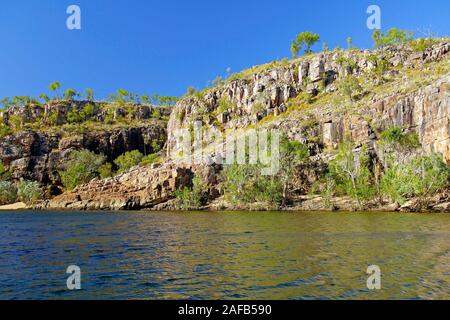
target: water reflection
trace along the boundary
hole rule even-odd
[[[408,299],[434,299],[450,297],[450,217],[446,215],[362,214],[307,213],[127,213],[24,213],[0,214],[0,299],[140,298],[147,299],[317,299],[380,299],[385,298]],[[82,291],[67,291],[65,285],[67,265],[78,264],[82,270]],[[366,287],[366,267],[373,264],[380,265],[382,272],[382,291],[369,291]]]

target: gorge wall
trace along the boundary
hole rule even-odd
[[[195,121],[201,121],[204,129],[203,137],[207,140],[218,132],[228,132],[250,126],[281,128],[293,139],[306,143],[316,144],[311,149],[322,153],[325,147],[334,147],[346,136],[351,136],[356,142],[365,143],[375,140],[383,129],[394,126],[418,133],[423,147],[429,152],[438,152],[443,154],[446,161],[450,164],[449,136],[450,132],[448,124],[450,103],[449,96],[450,74],[446,72],[435,77],[426,78],[420,85],[401,91],[395,82],[389,84],[386,92],[369,96],[361,103],[351,108],[346,108],[338,102],[328,102],[314,108],[292,112],[286,115],[292,100],[304,93],[315,96],[321,93],[333,93],[338,90],[335,84],[339,79],[351,75],[363,79],[376,67],[377,59],[386,61],[390,66],[383,76],[390,80],[402,76],[397,82],[415,82],[401,70],[426,68],[427,64],[434,61],[448,61],[450,43],[444,42],[431,47],[422,53],[418,53],[405,46],[394,47],[379,51],[355,50],[324,53],[282,65],[276,63],[268,66],[262,71],[255,67],[255,72],[206,91],[202,97],[189,97],[180,101],[174,109],[168,125],[168,155],[176,154],[182,147],[173,134],[177,128],[188,128]],[[228,101],[229,108],[221,108],[222,101]],[[260,124],[265,117],[272,120]]]
[[[29,127],[16,133],[6,136],[0,140],[0,157],[4,166],[13,173],[11,177],[15,182],[21,178],[38,181],[41,185],[50,187],[50,194],[61,194],[62,186],[59,172],[65,169],[65,164],[73,150],[85,149],[105,156],[110,163],[119,156],[128,151],[138,150],[145,155],[154,152],[152,142],[157,140],[163,145],[167,137],[165,121],[150,119],[151,109],[147,106],[138,106],[133,117],[135,124],[114,126],[104,124],[106,113],[98,107],[92,117],[98,123],[93,123],[90,128],[74,127],[71,131],[44,129],[44,122],[41,129],[34,127]],[[8,123],[14,117],[20,120],[23,126],[39,124],[44,119],[46,114],[55,114],[56,126],[61,126],[68,123],[68,113],[75,108],[81,110],[89,102],[58,102],[44,107],[34,106],[27,108],[21,108],[13,107],[2,113],[3,122]],[[112,112],[113,117],[119,116],[122,112],[121,108],[115,108]]]
[[[111,159],[125,151],[143,148],[145,136],[155,139],[166,138],[166,158],[162,164],[134,168],[118,176],[104,180],[98,179],[40,204],[39,208],[98,209],[102,210],[139,209],[170,209],[174,191],[185,186],[191,186],[194,175],[201,175],[207,187],[210,202],[220,196],[220,165],[196,165],[174,162],[173,156],[183,149],[174,132],[181,127],[190,131],[195,120],[202,123],[204,144],[215,143],[213,137],[218,134],[231,135],[238,129],[253,128],[275,128],[285,132],[289,138],[308,145],[311,155],[312,167],[304,170],[299,179],[314,180],[314,171],[320,172],[332,157],[339,143],[349,136],[359,147],[365,144],[376,157],[381,132],[387,128],[398,127],[404,131],[417,133],[424,153],[436,152],[442,154],[444,161],[450,166],[450,73],[449,62],[450,42],[442,41],[421,52],[416,52],[406,45],[390,47],[379,50],[341,50],[317,54],[290,61],[281,61],[243,71],[214,87],[182,98],[172,110],[166,129],[159,124],[155,126],[137,126],[100,133],[87,133],[81,137],[67,137],[49,136],[36,132],[27,132],[5,138],[0,145],[0,156],[21,175],[30,177],[42,182],[57,182],[54,172],[70,149],[84,148],[105,154]],[[339,87],[339,81],[349,76],[359,78],[364,87],[356,102],[344,97]],[[297,189],[304,195],[308,191],[304,181],[299,181]],[[448,196],[439,199],[442,210],[448,210]],[[386,62],[385,70],[379,67]]]

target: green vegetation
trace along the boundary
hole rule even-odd
[[[0,102],[4,108],[16,107],[26,110],[26,112],[16,112],[0,120],[0,138],[7,136],[26,129],[37,130],[44,132],[68,134],[81,133],[92,130],[104,130],[105,126],[112,127],[122,127],[126,125],[141,123],[158,120],[165,120],[168,113],[164,109],[171,107],[178,101],[178,97],[154,95],[150,96],[146,95],[141,96],[145,103],[150,104],[151,113],[143,118],[139,108],[142,107],[141,100],[136,93],[132,93],[120,88],[108,101],[94,102],[94,91],[89,88],[85,90],[85,100],[77,100],[82,96],[73,89],[65,89],[62,99],[59,94],[62,85],[57,81],[49,85],[49,89],[53,94],[52,98],[44,93],[39,94],[39,99],[27,96],[4,97]],[[33,109],[41,109],[37,113]],[[95,124],[101,122],[102,126]]]
[[[251,112],[254,116],[255,115],[259,113],[264,111],[265,110],[265,106],[262,103],[259,102],[255,103],[252,107]]]
[[[43,93],[42,92],[39,96],[39,97],[44,103],[48,103],[50,100],[49,96],[47,94]]]
[[[0,124],[0,139],[4,138],[4,137],[8,136],[13,133],[13,130],[7,125],[2,122]]]
[[[385,172],[381,180],[381,189],[384,195],[388,196],[391,200],[401,204],[405,203],[408,198],[415,197],[426,197],[437,193],[443,190],[449,185],[450,179],[450,168],[442,162],[442,156],[438,154],[433,154],[429,156],[420,156],[416,157],[404,164],[400,163],[392,164]]]
[[[193,86],[189,86],[187,90],[187,91],[186,95],[190,96],[194,95],[197,91]]]
[[[101,166],[105,164],[106,160],[105,156],[96,154],[87,150],[72,151],[66,164],[66,170],[60,172],[61,179],[64,186],[68,191],[73,190],[77,186],[84,183],[87,183],[94,178],[99,176],[100,172],[99,171]]]
[[[57,98],[58,98],[58,92],[60,88],[60,82],[56,81],[55,81],[49,85],[49,90],[55,93]]]
[[[74,100],[75,96],[77,95],[76,90],[72,89],[66,89],[65,93],[64,94],[64,99],[67,100],[71,101]]]
[[[380,58],[375,55],[369,55],[368,60],[372,62],[375,67],[371,70],[371,74],[373,78],[375,78],[379,83],[383,83],[385,80],[383,76],[384,76],[385,72],[387,72],[389,68],[389,63],[386,59]]]
[[[101,154],[99,155],[87,150],[80,150],[78,151],[74,151],[70,154],[68,162],[66,164],[66,170],[60,172],[62,182],[66,190],[72,190],[77,186],[88,182],[97,177],[104,179],[127,171],[131,168],[138,165],[147,165],[161,161],[156,153],[144,156],[137,150],[127,152],[121,155],[114,160],[114,165],[118,167],[116,173],[112,164],[106,161],[106,157]]]
[[[114,162],[117,165],[119,174],[129,170],[130,169],[135,166],[139,165],[143,159],[143,155],[137,150],[132,150],[134,151],[127,152],[117,158]]]
[[[94,100],[94,91],[92,89],[88,88],[86,88],[85,91],[85,97],[87,101],[93,102]]]
[[[372,199],[376,197],[389,199],[403,205],[407,199],[414,197],[424,198],[442,191],[450,185],[450,168],[443,163],[441,155],[435,154],[427,156],[412,152],[419,149],[420,145],[417,134],[413,133],[404,134],[400,128],[390,128],[382,132],[380,139],[380,153],[381,159],[372,158],[368,152],[365,146],[358,148],[350,140],[346,140],[340,144],[335,158],[329,164],[328,172],[324,177],[321,183],[321,193],[325,201],[330,202],[333,195],[344,196],[349,196],[357,201],[359,210],[363,207],[365,201]]]
[[[196,210],[200,208],[203,204],[205,200],[205,195],[203,183],[202,179],[198,176],[194,176],[192,183],[193,182],[192,188],[187,187],[181,188],[173,193],[176,199],[175,206],[177,210]]]
[[[328,178],[333,179],[337,195],[347,195],[357,200],[359,206],[362,207],[362,200],[370,198],[374,195],[374,190],[370,183],[371,174],[369,168],[370,162],[370,158],[366,148],[364,146],[357,151],[355,151],[355,145],[350,140],[346,140],[339,145],[338,152],[335,158],[330,162]]]
[[[4,181],[9,180],[11,175],[11,171],[6,169],[6,168],[3,163],[1,159],[0,160],[0,181]]]
[[[228,110],[233,109],[234,109],[234,106],[232,102],[228,97],[224,96],[219,99],[219,100],[217,112],[220,113],[222,113]]]
[[[415,197],[424,197],[429,196],[441,191],[449,185],[450,179],[450,173],[449,168],[443,163],[441,155],[435,154],[428,156],[424,156],[419,153],[413,153],[414,150],[418,150],[421,146],[418,135],[414,132],[408,133],[404,133],[401,128],[393,127],[385,130],[381,133],[380,140],[380,144],[385,170],[381,178],[380,185],[381,193],[397,203],[403,204],[408,198]]]
[[[375,43],[375,48],[381,48],[390,45],[404,44],[409,42],[413,40],[414,33],[406,30],[402,30],[394,27],[387,31],[385,35],[381,30],[375,30],[372,36]]]
[[[295,173],[295,168],[300,164],[306,161],[310,157],[310,152],[308,146],[297,141],[291,141],[284,135],[283,135],[280,142],[280,172],[278,176],[283,187],[282,194],[282,205],[285,205],[290,195],[289,192],[291,190],[290,185],[291,182]]]
[[[293,176],[295,175],[296,167],[307,160],[309,156],[309,148],[305,145],[297,141],[290,141],[287,137],[283,135],[280,141],[280,170],[277,175],[270,176],[262,175],[262,170],[264,166],[260,163],[254,164],[233,164],[225,166],[223,174],[223,186],[225,199],[236,205],[258,202],[267,203],[275,207],[286,204],[290,196],[289,191]]]
[[[150,154],[146,156],[143,157],[140,163],[140,165],[148,165],[161,162],[161,160],[158,155],[159,154],[153,153],[155,154]]]
[[[350,58],[348,58],[341,54],[339,54],[339,55],[336,60],[336,61],[341,67],[345,67],[349,69],[350,73],[354,73],[353,72],[357,67],[357,61]]]
[[[353,47],[353,39],[350,37],[347,38],[347,43],[348,49],[352,49]]]
[[[353,102],[357,100],[358,98],[362,93],[363,89],[358,78],[352,75],[349,75],[338,81],[337,85],[340,92],[346,96]]]
[[[312,53],[311,47],[316,43],[320,41],[320,38],[318,34],[314,33],[307,31],[309,32],[303,32],[297,35],[294,41],[292,42],[291,47],[291,52],[294,58],[298,57],[300,51],[302,50],[303,46],[305,46],[305,54],[309,54]]]
[[[67,122],[70,123],[80,123],[85,122],[92,118],[95,114],[96,113],[96,109],[94,105],[90,103],[89,103],[85,105],[81,111],[78,111],[74,109],[73,110],[68,112],[67,115]]]
[[[235,164],[225,166],[223,178],[224,177],[223,187],[225,199],[234,204],[238,204],[260,202],[266,202],[275,205],[281,204],[283,187],[282,184],[276,176],[265,176],[261,174],[262,165],[242,164],[244,165]]]
[[[424,51],[432,46],[437,43],[437,40],[436,39],[428,38],[421,38],[410,42],[410,45],[413,50],[417,52],[424,52]]]
[[[41,187],[39,183],[35,181],[30,181],[22,179],[21,179],[17,187],[17,196],[20,201],[23,202],[28,205],[34,204],[38,200],[42,199],[43,195],[43,192]]]
[[[381,133],[380,138],[381,141],[388,144],[394,145],[394,147],[399,148],[414,149],[420,147],[420,143],[418,135],[414,132],[406,134],[403,133],[402,129],[397,127],[393,127],[385,130]]]
[[[13,183],[9,181],[0,181],[0,205],[4,205],[9,204],[16,202],[17,196],[17,190]]]
[[[98,170],[100,178],[105,179],[110,177],[114,175],[113,174],[112,164],[108,162],[107,162],[100,166]]]

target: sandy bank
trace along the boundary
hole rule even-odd
[[[16,203],[7,205],[0,206],[0,210],[17,210],[24,209],[26,208],[26,204],[22,202],[20,202]]]

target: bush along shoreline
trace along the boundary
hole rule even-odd
[[[299,34],[290,45],[293,58],[273,62],[215,79],[210,87],[200,90],[190,87],[182,98],[140,95],[121,89],[104,101],[96,101],[92,90],[88,88],[83,96],[69,88],[61,95],[59,81],[49,85],[51,98],[45,93],[36,98],[23,96],[3,99],[0,117],[0,206],[21,202],[34,209],[106,210],[254,210],[450,212],[450,134],[448,125],[450,86],[450,42],[448,38],[413,39],[410,33],[394,28],[385,33],[374,33],[375,50],[359,50],[350,41],[348,50],[324,48],[323,52],[313,53],[313,46],[320,41],[319,35],[309,32]],[[198,122],[202,128],[202,146],[207,157],[214,158],[217,145],[213,138],[217,135],[232,136],[247,130],[277,130],[282,134],[280,142],[280,170],[273,176],[261,175],[262,163],[220,165],[212,163],[181,162],[176,158],[184,152],[175,132],[180,129],[187,130],[194,139],[194,128]]]

